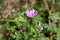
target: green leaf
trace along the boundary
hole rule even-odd
[[[35,30],[32,26],[31,28],[31,32],[37,33],[36,32]]]
[[[19,16],[19,21],[22,22],[28,22],[25,20],[27,19],[21,16]]]
[[[58,36],[56,40],[60,40],[60,36]]]
[[[50,19],[55,20],[60,20],[60,15],[59,17],[60,13],[58,12],[56,13],[52,13],[49,17]]]

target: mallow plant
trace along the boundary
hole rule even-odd
[[[9,31],[8,33],[9,33],[8,37],[10,34],[10,39],[13,40],[48,40],[53,38],[51,38],[53,35],[57,35],[55,34],[54,34],[56,30],[56,24],[54,23],[50,23],[50,25],[46,23],[42,22],[43,21],[44,21],[41,16],[39,12],[40,11],[38,11],[34,9],[26,9],[25,12],[17,12],[18,16],[13,20],[9,20],[7,21],[9,25],[10,26],[5,29]],[[54,36],[54,37],[55,37],[56,36]]]
[[[9,28],[6,29],[12,32],[13,35],[11,36],[13,40],[14,39],[14,40],[34,40],[39,38],[40,32],[42,32],[44,30],[43,26],[41,25],[41,21],[40,20],[38,20],[35,17],[37,17],[39,14],[38,14],[39,12],[37,10],[34,9],[31,9],[31,10],[30,9],[26,9],[26,11],[22,13],[19,12],[17,12],[18,13],[18,17],[15,18],[14,20],[10,20],[8,21],[10,26]],[[38,38],[35,37],[38,37]],[[10,23],[10,22],[12,22]],[[12,23],[13,23],[13,24]],[[11,25],[10,24],[11,24]],[[13,33],[14,33],[14,34]],[[42,34],[42,33],[41,33]]]

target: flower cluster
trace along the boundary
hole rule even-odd
[[[26,16],[30,18],[34,18],[38,13],[37,11],[33,9],[34,10],[29,10],[27,9],[25,13],[26,13]],[[40,22],[38,22],[38,26],[40,30],[43,30],[43,27]]]
[[[34,10],[29,10],[27,9],[25,13],[26,13],[27,17],[31,18],[35,18],[33,17],[36,16],[38,12],[37,11],[33,9]]]

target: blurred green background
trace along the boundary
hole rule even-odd
[[[0,40],[60,40],[60,0],[0,0]],[[32,10],[33,9],[37,10],[38,12],[37,16],[33,17],[35,18],[31,20],[30,17],[29,19],[25,13],[26,9]],[[42,30],[40,30],[37,24],[38,21],[40,21],[42,26],[43,26],[44,29]]]

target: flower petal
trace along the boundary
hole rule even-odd
[[[41,26],[38,27],[40,28],[38,29],[43,30],[43,27]]]
[[[35,17],[33,16],[36,16],[38,12],[33,9],[34,10],[28,10],[27,8],[26,12],[25,12],[28,17],[33,18]]]

